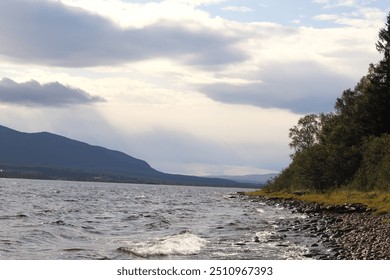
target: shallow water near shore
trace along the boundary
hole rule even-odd
[[[253,201],[248,197],[237,195],[242,189],[180,186],[51,181],[12,179],[0,179],[0,259],[276,259],[304,259],[308,251],[308,245],[316,241],[304,235],[285,235],[280,227],[281,221],[299,221],[307,218],[304,214],[294,213],[280,206],[268,206],[264,203]]]

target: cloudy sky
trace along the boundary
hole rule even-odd
[[[289,165],[288,130],[305,114],[331,111],[336,98],[346,89],[354,86],[361,76],[366,74],[369,63],[380,60],[375,48],[378,31],[383,27],[390,5],[388,0],[208,0],[0,0],[0,125],[27,132],[47,131],[90,143],[121,151],[145,160],[155,168],[165,172],[201,175],[236,175],[279,171]]]

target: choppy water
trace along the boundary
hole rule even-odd
[[[281,208],[270,207],[235,194],[243,189],[178,186],[164,186],[133,184],[122,184],[8,179],[0,179],[0,259],[196,259],[300,259],[307,252],[306,248],[287,238],[279,238],[278,227],[278,219],[304,219],[305,217]]]

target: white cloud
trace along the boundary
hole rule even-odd
[[[353,7],[358,5],[359,4],[357,0],[313,0],[313,3],[323,4],[326,9],[338,7]]]
[[[163,20],[176,21],[201,21],[205,23],[212,21],[207,13],[197,8],[203,5],[210,5],[225,2],[220,0],[167,0],[158,2],[152,1],[145,3],[137,3],[135,0],[134,3],[125,2],[120,0],[62,0],[63,3],[70,6],[84,9],[98,15],[108,18],[123,28],[134,27],[141,28],[146,26]],[[58,0],[49,0],[55,2]]]
[[[315,20],[324,21],[329,21],[333,22],[337,24],[363,29],[371,29],[375,28],[377,29],[383,24],[383,20],[385,16],[385,11],[375,8],[361,7],[351,12],[339,14],[321,14],[314,17]]]
[[[226,2],[229,0],[166,0],[162,2],[173,3],[182,3],[193,6],[208,5],[216,4]]]
[[[223,8],[222,9],[222,10],[227,11],[239,12],[244,13],[253,12],[254,10],[248,7],[242,6],[227,6]]]
[[[339,19],[340,17],[339,15],[333,14],[319,14],[321,15],[317,15],[313,18],[316,20],[325,21],[335,21]]]

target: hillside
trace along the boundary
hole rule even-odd
[[[46,132],[32,133],[28,133],[20,132],[0,125],[0,159],[1,177],[11,177],[76,180],[94,180],[164,184],[212,185],[225,186],[231,186],[236,184],[236,182],[229,180],[215,178],[216,179],[162,173],[152,168],[147,162],[130,156],[121,152],[107,149],[103,147],[90,145],[89,144]]]

